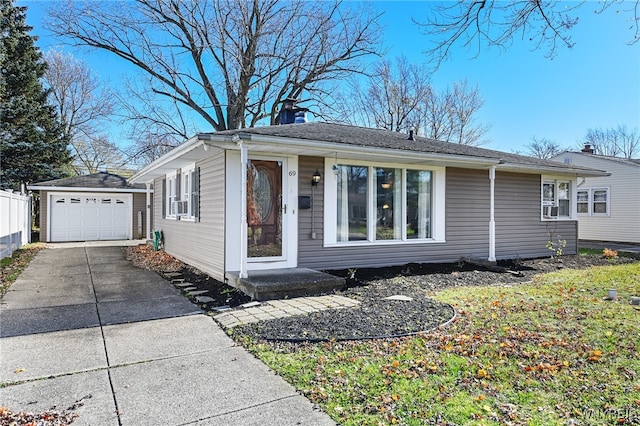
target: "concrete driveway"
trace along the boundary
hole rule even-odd
[[[74,425],[322,425],[336,424],[325,414],[317,410],[291,386],[229,338],[214,321],[155,273],[133,267],[125,258],[123,247],[83,247],[63,247],[42,250],[0,301],[0,404],[13,411],[71,410],[79,415]]]

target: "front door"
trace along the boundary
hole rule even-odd
[[[286,227],[286,205],[283,200],[283,179],[284,161],[252,159],[248,161],[247,174],[247,190],[246,194],[247,216],[247,258],[249,262],[253,261],[270,260],[268,261],[284,260],[286,253],[283,245],[284,231]]]

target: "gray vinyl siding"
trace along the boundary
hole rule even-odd
[[[316,239],[311,239],[311,210],[299,210],[299,266],[323,270],[365,267],[378,267],[416,263],[456,262],[463,257],[488,259],[489,253],[490,185],[488,170],[478,170],[454,168],[446,168],[446,226],[446,243],[414,243],[374,245],[344,247],[323,247],[323,178],[315,192],[315,223]],[[524,258],[549,256],[550,252],[545,246],[551,231],[567,240],[566,254],[576,253],[577,240],[577,221],[566,221],[542,222],[540,218],[541,207],[540,198],[540,175],[505,173],[497,173],[495,184],[496,258]],[[323,170],[323,158],[300,156],[299,161],[299,195],[311,195],[311,189],[307,178],[317,169]]]
[[[165,198],[162,192],[162,179],[158,179],[154,183],[155,192],[154,213],[156,228],[163,231],[166,252],[218,280],[224,281],[224,237],[225,187],[225,152],[221,150],[195,164],[200,168],[200,218],[197,222],[175,220],[162,218],[162,204]]]
[[[564,250],[565,254],[577,254],[577,220],[554,220],[542,221],[540,217],[541,213],[541,179],[540,175],[501,172],[497,172],[495,183],[496,259],[519,258],[531,258],[548,256],[552,253],[545,246],[552,237],[555,243],[559,238],[567,241],[567,246]]]

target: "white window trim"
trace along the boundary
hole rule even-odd
[[[561,176],[556,176],[542,175],[540,185],[540,215],[541,221],[569,221],[576,220],[578,215],[577,212],[577,184],[575,178],[569,178]],[[553,183],[555,188],[554,199],[554,207],[559,207],[558,188],[558,184],[563,183],[569,183],[569,216],[561,216],[553,217],[545,216],[544,212],[545,210],[544,191],[544,184]]]
[[[439,166],[423,166],[412,164],[372,162],[326,157],[325,162],[324,174],[325,178],[324,193],[324,247],[396,245],[404,245],[438,243],[446,243],[445,234],[446,227],[445,218],[445,198],[446,168]],[[372,195],[375,178],[375,167],[402,169],[403,178],[401,199],[403,212],[406,204],[406,170],[423,170],[432,172],[432,215],[431,219],[432,225],[432,237],[424,239],[406,239],[406,221],[403,219],[402,234],[402,239],[388,240],[370,240],[375,234],[375,221],[368,220],[368,240],[358,241],[337,241],[336,235],[337,231],[337,177],[334,171],[333,166],[339,164],[369,167],[368,178],[368,208],[367,217],[371,218],[375,208],[375,200]]]
[[[172,211],[172,201],[175,201],[178,189],[176,186],[177,170],[171,173],[167,173],[165,177],[165,186],[166,194],[164,194],[164,202],[166,203],[165,210],[166,214],[164,219],[173,220],[177,220],[177,216]],[[171,189],[173,186],[174,192],[173,196],[171,195],[172,193]]]
[[[608,186],[595,186],[597,187],[580,188],[576,191],[584,191],[588,193],[587,202],[588,208],[586,213],[578,213],[578,216],[583,217],[610,217],[611,213],[611,188]],[[593,205],[595,201],[594,196],[595,191],[602,191],[602,190],[606,191],[607,198],[606,201],[606,213],[595,213],[593,210]]]
[[[193,210],[191,194],[193,190],[193,183],[191,177],[192,172],[194,171],[196,167],[195,163],[191,163],[181,169],[181,176],[180,201],[187,201],[187,214],[180,217],[180,221],[187,221],[194,222],[196,218],[193,213]]]

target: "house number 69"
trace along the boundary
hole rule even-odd
[[[293,170],[288,172],[289,176],[296,176],[297,172]]]

